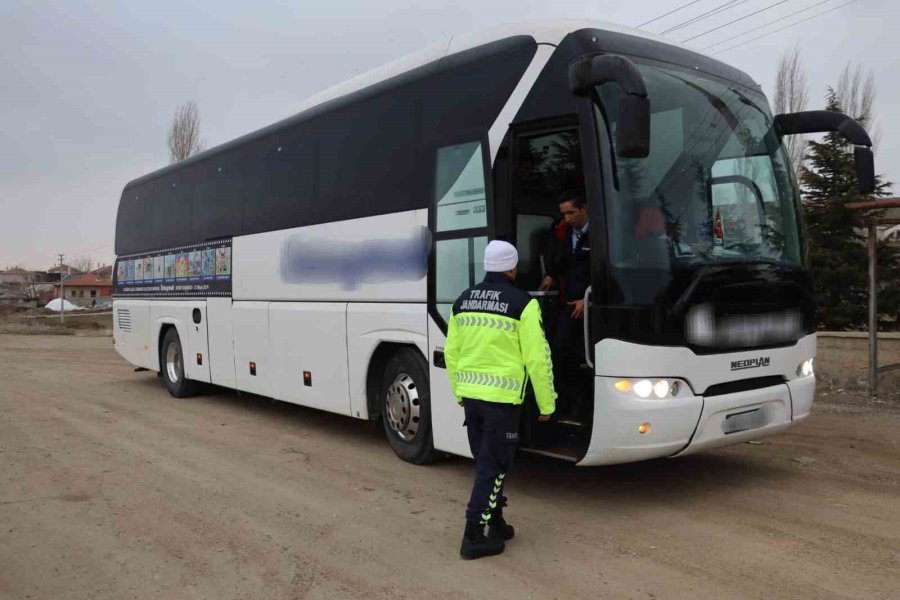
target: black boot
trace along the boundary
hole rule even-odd
[[[506,522],[503,517],[502,512],[496,512],[491,518],[488,530],[488,538],[499,539],[506,541],[510,540],[514,537],[515,533],[514,527]]]
[[[471,521],[467,520],[464,536],[462,542],[460,553],[461,558],[469,560],[473,559],[500,554],[505,550],[505,543],[503,539],[485,537],[484,532],[484,527],[477,521]]]

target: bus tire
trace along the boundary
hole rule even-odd
[[[390,357],[385,368],[381,394],[382,402],[381,412],[384,429],[393,450],[402,460],[415,464],[424,464],[433,460],[436,454],[433,443],[430,404],[430,395],[427,364],[418,352],[411,348],[400,348]]]
[[[170,327],[165,334],[160,350],[160,371],[170,395],[177,398],[184,398],[196,395],[199,391],[200,383],[185,378],[184,367],[184,355],[177,331],[174,327]]]

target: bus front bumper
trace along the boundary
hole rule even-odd
[[[781,432],[809,415],[815,388],[814,375],[795,379],[779,385],[708,397],[687,395],[659,400],[651,398],[641,399],[615,391],[615,378],[599,377],[595,378],[595,408],[591,440],[588,450],[578,465],[586,466],[617,464],[664,457],[680,456],[761,438]]]

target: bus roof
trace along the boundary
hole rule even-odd
[[[513,22],[454,36],[446,40],[378,67],[328,88],[306,99],[298,108],[299,112],[359,90],[402,73],[448,56],[498,40],[521,35],[531,36],[538,44],[557,45],[567,34],[583,29],[595,29],[625,34],[695,51],[672,40],[646,31],[599,20],[581,19],[544,19]]]
[[[569,34],[579,30],[592,29],[617,33],[652,41],[685,50],[710,60],[714,59],[672,40],[650,32],[601,20],[581,19],[542,19],[517,21],[454,36],[446,40],[400,58],[330,87],[308,98],[299,105],[294,115],[235,139],[223,143],[205,151],[132,180],[125,186],[125,190],[216,156],[221,152],[275,130],[309,110],[360,91],[396,76],[437,61],[443,58],[494,42],[518,36],[532,37],[536,43],[556,46]]]

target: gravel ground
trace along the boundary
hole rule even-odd
[[[893,401],[826,385],[810,419],[789,431],[762,441],[689,457],[608,468],[579,469],[545,458],[520,454],[508,487],[508,517],[519,532],[503,556],[468,563],[458,558],[464,504],[471,483],[472,463],[453,457],[423,468],[397,460],[381,434],[368,423],[222,390],[189,400],[173,400],[153,373],[137,372],[115,354],[108,337],[0,335],[0,598],[146,598],[399,599],[743,598],[896,599],[900,588],[900,412]],[[851,362],[821,354],[819,364]]]

